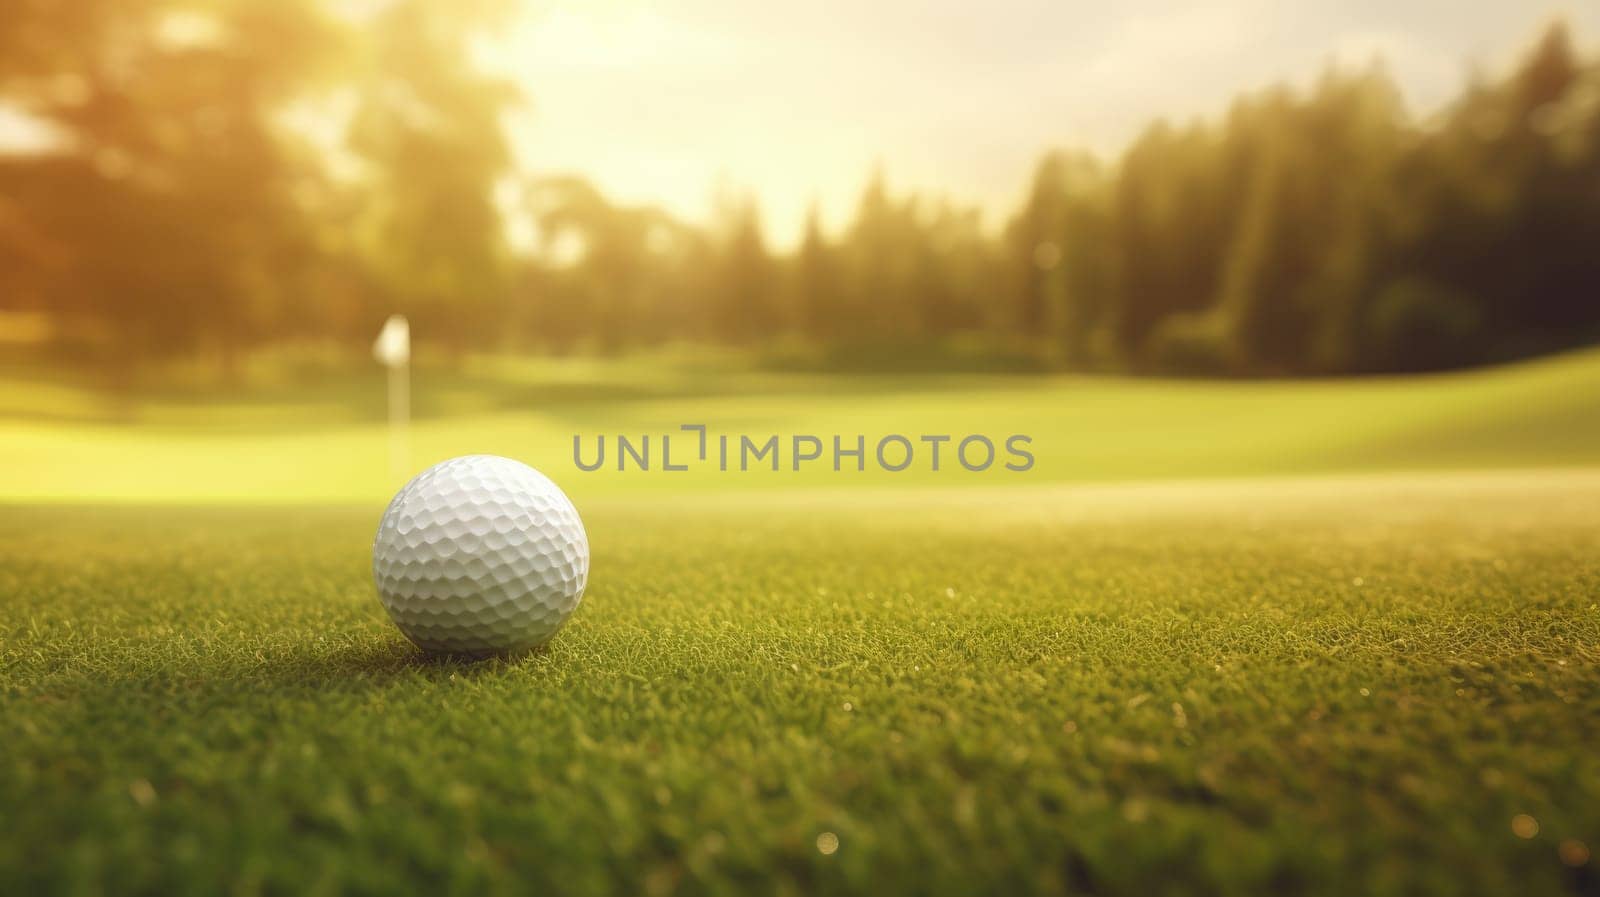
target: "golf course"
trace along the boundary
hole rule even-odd
[[[587,528],[594,561],[581,608],[545,649],[481,662],[425,656],[402,638],[373,593],[372,534],[392,492],[382,374],[274,380],[207,393],[173,386],[122,393],[18,370],[0,378],[0,712],[8,727],[0,762],[0,894],[621,893],[1582,894],[1600,882],[1600,579],[1600,354],[1589,350],[1511,366],[1420,377],[1278,381],[1186,381],[1057,375],[844,376],[737,369],[738,360],[519,360],[489,356],[415,373],[410,467],[476,451],[503,454],[539,467],[572,496]],[[1033,469],[790,470],[578,470],[573,437],[678,433],[684,423],[749,435],[1028,434]]]
[[[1600,897],[1600,4],[1157,1],[1133,4],[486,0],[0,0],[0,897]]]

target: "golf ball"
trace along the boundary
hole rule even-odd
[[[556,633],[579,604],[586,584],[590,557],[586,533],[575,508],[559,487],[533,468],[508,458],[473,454],[444,461],[417,475],[393,498],[383,516],[373,545],[373,573],[381,601],[402,632],[419,647],[430,652],[484,655],[517,651],[542,645]]]

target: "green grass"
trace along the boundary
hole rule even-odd
[[[169,388],[117,397],[22,370],[0,376],[0,893],[1101,893],[1546,894],[1599,892],[1600,804],[1600,351],[1501,369],[1425,378],[1289,383],[1211,383],[1040,376],[848,377],[750,371],[737,360],[484,360],[416,373],[415,464],[482,450],[537,464],[574,494],[591,533],[595,566],[583,608],[545,652],[476,664],[425,659],[401,639],[373,596],[367,557],[376,520],[389,493],[381,376],[286,378],[228,391]],[[573,435],[659,434],[696,421],[730,434],[1029,433],[1039,464],[1029,474],[765,472],[579,473],[570,459]],[[1512,832],[1520,814],[1538,820],[1531,839]]]
[[[1600,861],[1572,869],[1559,853],[1600,843],[1600,474],[1566,474],[1421,475],[1131,487],[728,493],[687,502],[598,497],[584,505],[595,552],[591,590],[573,621],[542,654],[478,664],[423,660],[389,625],[372,593],[366,557],[377,510],[12,506],[0,518],[0,820],[0,893],[889,893],[1594,893]],[[1518,813],[1538,820],[1531,840],[1512,833]]]
[[[478,358],[457,371],[423,367],[416,374],[415,467],[467,452],[490,452],[524,459],[552,475],[579,500],[604,496],[830,486],[985,486],[1325,472],[1600,465],[1600,350],[1512,367],[1424,378],[1309,382],[1194,382],[1055,376],[855,377],[766,373],[740,368],[736,361],[527,361]],[[382,503],[398,484],[389,477],[382,375],[323,378],[227,392],[174,391],[117,399],[63,382],[13,374],[0,380],[0,501]],[[1003,471],[931,473],[921,462],[908,472],[837,475],[819,463],[800,473],[764,471],[728,476],[703,468],[682,474],[579,472],[572,461],[572,437],[625,434],[659,437],[685,423],[706,423],[716,433],[853,435],[942,434],[1032,435],[1038,463],[1025,479]]]

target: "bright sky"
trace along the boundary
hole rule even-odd
[[[1589,53],[1600,39],[1600,3],[1581,0],[1133,0],[1121,3],[1073,0],[835,0],[780,4],[732,0],[528,0],[527,12],[482,47],[481,61],[521,83],[529,101],[509,121],[521,166],[534,174],[580,173],[620,202],[657,204],[690,221],[707,221],[719,191],[748,190],[758,196],[772,243],[785,248],[797,241],[809,205],[819,203],[826,225],[835,231],[847,221],[872,170],[881,163],[894,190],[934,193],[983,208],[992,227],[1013,211],[1042,152],[1067,145],[1114,155],[1151,120],[1219,116],[1236,94],[1283,80],[1308,85],[1331,63],[1358,67],[1381,55],[1415,111],[1429,111],[1457,94],[1472,69],[1502,73],[1553,18],[1564,17]],[[49,146],[53,134],[0,103],[0,144],[9,149]],[[347,5],[381,4],[383,0],[340,0]]]
[[[691,220],[706,220],[719,187],[754,190],[767,217],[769,238],[786,247],[798,237],[807,205],[817,200],[830,228],[846,222],[873,167],[882,161],[893,189],[937,191],[984,208],[994,226],[1016,205],[1039,154],[1049,147],[1076,146],[1114,153],[1152,119],[1218,115],[1236,93],[1283,79],[1308,84],[1332,61],[1359,66],[1381,53],[1414,109],[1426,111],[1453,96],[1473,67],[1499,72],[1530,43],[1547,20],[1564,15],[1586,48],[1600,38],[1600,4],[1450,0],[1200,0],[1138,0],[1122,3],[1045,0],[828,0],[791,4],[706,0],[655,3],[558,0],[538,3],[495,43],[485,59],[523,84],[531,100],[511,128],[520,159],[533,172],[582,172],[618,201],[655,203]]]

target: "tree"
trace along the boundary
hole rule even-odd
[[[455,351],[494,343],[508,290],[508,266],[502,219],[491,198],[496,182],[508,174],[511,160],[500,117],[517,95],[511,85],[477,71],[470,63],[469,42],[477,30],[504,12],[498,4],[437,5],[419,0],[398,0],[381,12],[369,29],[371,53],[364,89],[350,131],[350,146],[368,162],[361,250],[397,310],[410,314]]]
[[[1408,332],[1420,334],[1432,327],[1443,328],[1428,340],[1454,350],[1431,349],[1429,359],[1438,367],[1512,358],[1580,344],[1600,337],[1595,295],[1600,294],[1600,192],[1600,103],[1600,65],[1578,63],[1566,27],[1556,24],[1547,31],[1509,79],[1499,84],[1477,82],[1449,111],[1445,119],[1399,158],[1393,173],[1395,229],[1383,260],[1383,294],[1401,309],[1373,306],[1371,327],[1391,331],[1396,320],[1410,320]],[[1375,339],[1362,364],[1375,370],[1414,366],[1395,354],[1404,348],[1393,339]],[[1476,322],[1470,335],[1463,335],[1463,321]]]
[[[567,350],[587,339],[607,353],[678,337],[706,339],[713,336],[703,324],[711,313],[700,278],[707,265],[705,241],[700,234],[656,208],[613,205],[588,181],[574,177],[536,179],[529,188],[529,213],[542,242],[538,253],[525,264],[523,289],[514,308],[532,316],[525,338],[538,346]]]
[[[779,331],[780,318],[777,307],[776,269],[766,247],[758,206],[749,194],[727,194],[720,199],[714,233],[714,258],[711,287],[718,330],[723,338],[735,343],[749,343],[773,336]]]
[[[1048,153],[1038,166],[1022,211],[1013,218],[1006,232],[1016,299],[1015,324],[1023,334],[1046,338],[1068,364],[1080,365],[1090,362],[1096,332],[1108,324],[1114,266],[1110,258],[1110,185],[1098,161],[1088,154]]]
[[[1389,189],[1388,177],[1398,144],[1399,96],[1383,73],[1376,70],[1355,78],[1329,72],[1311,97],[1301,100],[1279,91],[1238,107],[1230,119],[1226,152],[1249,161],[1240,217],[1225,257],[1219,306],[1232,333],[1232,352],[1237,365],[1264,372],[1313,373],[1344,369],[1354,357],[1354,323],[1369,281],[1368,259],[1379,236],[1378,206]]]
[[[1112,190],[1110,236],[1115,295],[1110,311],[1115,346],[1128,358],[1143,358],[1150,336],[1165,318],[1175,314],[1198,312],[1215,303],[1223,258],[1240,212],[1238,202],[1241,174],[1234,160],[1222,157],[1220,144],[1210,131],[1198,125],[1181,131],[1161,122],[1146,131],[1123,156]]]
[[[288,103],[317,82],[339,42],[338,33],[306,2],[173,3],[133,0],[68,5],[12,3],[0,45],[0,92],[63,136],[58,145],[39,156],[0,161],[0,185],[16,218],[20,261],[32,300],[54,310],[67,346],[123,369],[143,357],[212,351],[232,370],[243,347],[300,325],[304,277],[316,259],[303,211],[295,200],[296,185],[315,176],[276,121]]]
[[[798,314],[802,332],[816,343],[839,339],[845,331],[839,325],[842,311],[840,302],[843,286],[836,249],[829,244],[822,230],[818,208],[814,202],[808,210],[804,235],[795,259]]]

